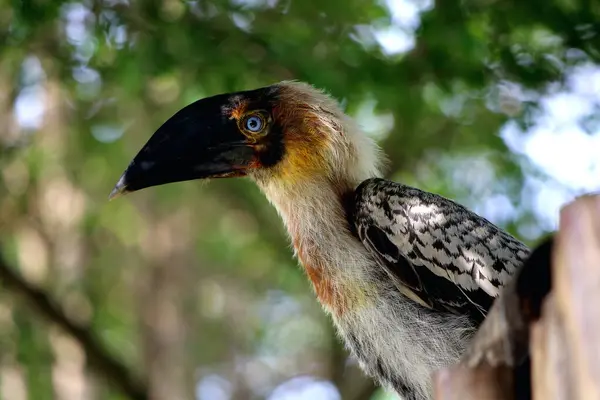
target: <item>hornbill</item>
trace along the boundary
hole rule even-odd
[[[110,197],[158,185],[188,180],[247,176],[255,182],[278,211],[287,229],[297,256],[313,286],[318,299],[335,324],[348,349],[355,355],[364,371],[405,399],[424,400],[432,397],[431,372],[457,360],[502,287],[530,253],[526,246],[490,222],[449,199],[411,187],[379,178],[382,155],[376,144],[361,131],[330,96],[306,83],[286,81],[258,89],[218,95],[196,101],[182,109],[164,123],[135,157],[117,183]]]

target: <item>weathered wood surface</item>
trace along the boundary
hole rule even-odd
[[[434,376],[436,400],[508,400],[528,398],[523,392],[515,390],[515,378],[520,381],[523,375],[515,374],[515,368],[530,353],[531,359],[532,396],[534,400],[600,400],[600,195],[587,195],[579,198],[561,210],[559,230],[555,238],[538,247],[513,282],[507,286],[492,308],[485,322],[475,336],[471,346],[459,364],[440,371]]]

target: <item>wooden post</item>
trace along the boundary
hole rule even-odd
[[[508,400],[518,399],[514,383],[515,369],[529,353],[531,360],[532,395],[534,400],[600,400],[600,195],[579,197],[561,211],[559,232],[546,249],[538,248],[497,300],[460,363],[438,372],[434,377],[435,400],[473,400],[477,399]]]
[[[474,368],[459,364],[441,371],[436,376],[435,399],[438,400],[514,400],[513,392],[505,389],[513,387],[512,371],[509,367],[501,366],[497,367],[493,367],[486,363]]]
[[[600,399],[600,196],[584,196],[564,208],[561,213],[560,226],[553,258],[553,293],[544,306],[541,320],[533,325],[531,343],[534,400],[585,400]]]

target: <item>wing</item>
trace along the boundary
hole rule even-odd
[[[408,297],[433,310],[468,315],[478,324],[482,321],[502,287],[529,255],[529,248],[490,222],[449,199],[411,187],[382,179],[373,178],[363,182],[356,190],[352,221],[360,239],[395,281],[399,291]]]

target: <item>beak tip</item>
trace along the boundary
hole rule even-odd
[[[108,197],[109,202],[110,201],[122,196],[128,193],[129,191],[127,188],[127,184],[125,178],[125,174],[123,174],[120,178],[115,186],[110,193]]]

